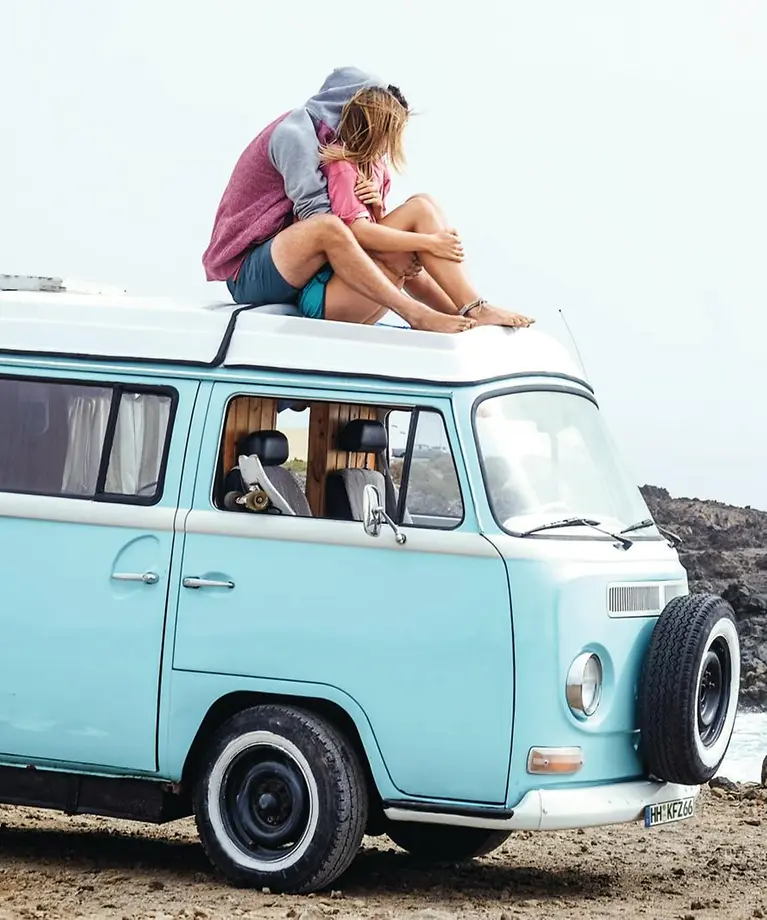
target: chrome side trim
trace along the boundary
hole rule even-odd
[[[439,810],[434,803],[395,799],[393,800],[383,800],[382,806],[384,810],[401,810],[409,813],[420,812],[427,814],[444,814],[452,819],[459,818],[478,818],[484,821],[488,819],[499,820],[507,820],[513,816],[514,810],[510,808],[495,806],[463,806],[451,805]]]
[[[701,787],[649,781],[637,781],[569,789],[539,789],[529,791],[515,807],[510,818],[484,817],[480,815],[424,811],[400,807],[385,808],[384,813],[388,820],[501,830],[557,830],[625,823],[641,820],[645,807],[687,797],[697,798]]]
[[[402,553],[417,551],[498,559],[497,549],[480,534],[455,530],[443,531],[402,526],[402,532],[407,534],[407,544],[398,547],[393,533],[383,529],[378,537],[371,537],[365,531],[362,523],[265,514],[193,510],[186,517],[185,530],[187,534],[219,535],[246,538],[356,547],[380,550],[390,549]]]
[[[157,531],[173,531],[177,511],[175,507],[133,505],[84,499],[0,492],[0,518],[27,519],[62,523],[89,524],[100,526],[125,527]]]

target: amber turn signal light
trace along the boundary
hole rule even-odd
[[[581,747],[540,747],[530,749],[527,762],[527,771],[532,774],[570,774],[577,773],[583,766],[583,753]]]

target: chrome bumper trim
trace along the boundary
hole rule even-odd
[[[556,830],[634,822],[642,819],[646,806],[699,795],[700,787],[653,781],[628,782],[568,789],[539,789],[529,791],[513,809],[513,814],[508,818],[484,817],[478,814],[467,814],[427,811],[402,807],[386,807],[383,812],[389,820],[504,830]]]

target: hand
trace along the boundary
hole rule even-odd
[[[379,262],[397,278],[407,281],[417,276],[423,269],[419,259],[416,253],[396,252],[398,253],[378,253],[372,254],[375,260]]]
[[[418,276],[423,271],[423,267],[417,254],[414,252],[406,267],[404,274],[405,279],[409,280]]]
[[[457,231],[451,229],[437,232],[438,233],[428,234],[429,242],[426,250],[436,257],[458,262],[463,262],[464,256],[463,245],[458,235]]]
[[[361,202],[374,209],[383,210],[383,200],[379,191],[371,180],[359,176],[355,189],[355,194]]]

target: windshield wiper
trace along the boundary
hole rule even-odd
[[[602,528],[599,521],[581,517],[572,517],[545,524],[543,524],[520,533],[519,536],[524,537],[543,531],[573,526],[586,526],[596,530],[612,538],[624,549],[628,549],[633,545],[633,541],[622,535],[613,533],[610,531]]]
[[[653,520],[648,518],[635,523],[620,531],[622,535],[655,526],[658,531],[665,537],[672,548],[676,548],[682,543],[682,539],[677,535],[659,525]]]

